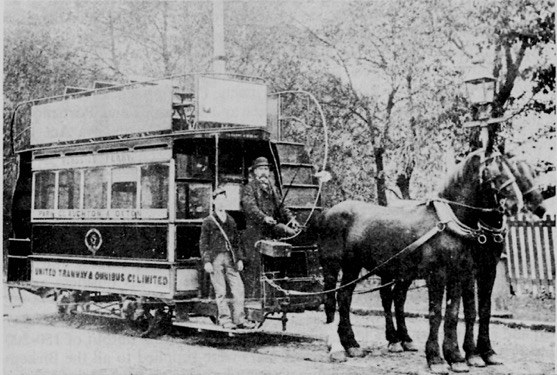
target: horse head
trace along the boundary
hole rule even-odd
[[[448,201],[457,215],[461,217],[466,223],[476,221],[487,213],[503,213],[509,215],[514,215],[520,210],[523,204],[522,195],[517,185],[515,177],[503,159],[502,155],[496,151],[486,154],[485,150],[476,150],[468,155],[466,159],[458,165],[456,171],[449,176],[439,194],[440,197]]]
[[[534,168],[526,161],[511,154],[506,154],[503,158],[508,167],[511,171],[516,179],[516,182],[523,196],[525,208],[539,217],[542,218],[546,212],[546,208],[543,197],[539,188],[535,183],[536,175]]]
[[[480,175],[480,187],[485,202],[491,202],[496,205],[501,212],[510,215],[515,215],[523,208],[523,197],[516,178],[502,154],[497,151],[495,151],[488,155],[481,154]]]

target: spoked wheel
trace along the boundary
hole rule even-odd
[[[61,290],[56,292],[55,298],[58,312],[61,317],[72,316],[78,313],[78,306],[81,307],[81,311],[85,311],[85,305],[88,309],[88,293],[74,290]]]
[[[136,299],[132,298],[126,298],[122,304],[122,315],[129,324],[130,328],[136,332],[141,337],[156,337],[170,333],[172,329],[172,318],[173,312],[171,307],[162,303],[155,303],[147,302],[140,298]]]

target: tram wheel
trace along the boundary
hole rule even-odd
[[[146,319],[142,323],[143,327],[147,327],[141,332],[140,336],[146,338],[158,337],[164,335],[171,333],[172,329],[172,310],[167,307],[169,306],[163,306],[156,308],[153,312],[149,312],[145,314]]]
[[[138,301],[132,298],[127,298],[122,304],[122,317],[124,317],[129,324],[130,328],[134,331],[141,337],[156,337],[170,333],[172,329],[172,319],[173,311],[169,306],[162,304],[157,304],[154,306],[150,306],[142,301]]]

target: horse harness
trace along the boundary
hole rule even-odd
[[[421,204],[432,205],[439,219],[438,223],[426,233],[416,240],[364,275],[348,283],[331,290],[312,293],[302,292],[284,289],[271,280],[264,276],[264,281],[279,291],[284,292],[287,296],[291,294],[302,295],[316,295],[325,294],[338,291],[350,285],[357,283],[370,277],[380,268],[404,252],[413,251],[422,246],[439,233],[447,230],[453,234],[467,239],[476,240],[481,244],[485,244],[490,236],[495,243],[503,243],[507,230],[506,218],[503,214],[503,218],[501,228],[494,228],[478,220],[478,228],[472,228],[461,222],[456,216],[449,204],[454,204],[477,210],[484,212],[500,212],[502,215],[502,206],[505,199],[498,200],[497,195],[504,189],[517,182],[514,175],[498,187],[496,187],[493,181],[499,176],[494,172],[484,180],[484,171],[491,172],[487,162],[503,156],[497,152],[486,158],[485,153],[481,153],[480,174],[480,181],[483,183],[490,183],[491,189],[495,192],[496,200],[498,203],[498,208],[482,208],[470,206],[440,198],[436,198]],[[395,282],[393,281],[384,285],[374,288],[373,291],[389,286]]]

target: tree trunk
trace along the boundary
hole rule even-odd
[[[377,173],[376,174],[376,178],[377,198],[378,204],[382,206],[387,206],[386,188],[385,175],[384,167],[383,156],[385,152],[383,147],[378,146],[374,147],[374,152],[376,168]]]
[[[396,184],[400,191],[402,195],[402,199],[406,199],[408,200],[412,199],[410,195],[410,182],[412,175],[415,163],[413,161],[407,165],[404,173],[400,173],[397,177]]]

